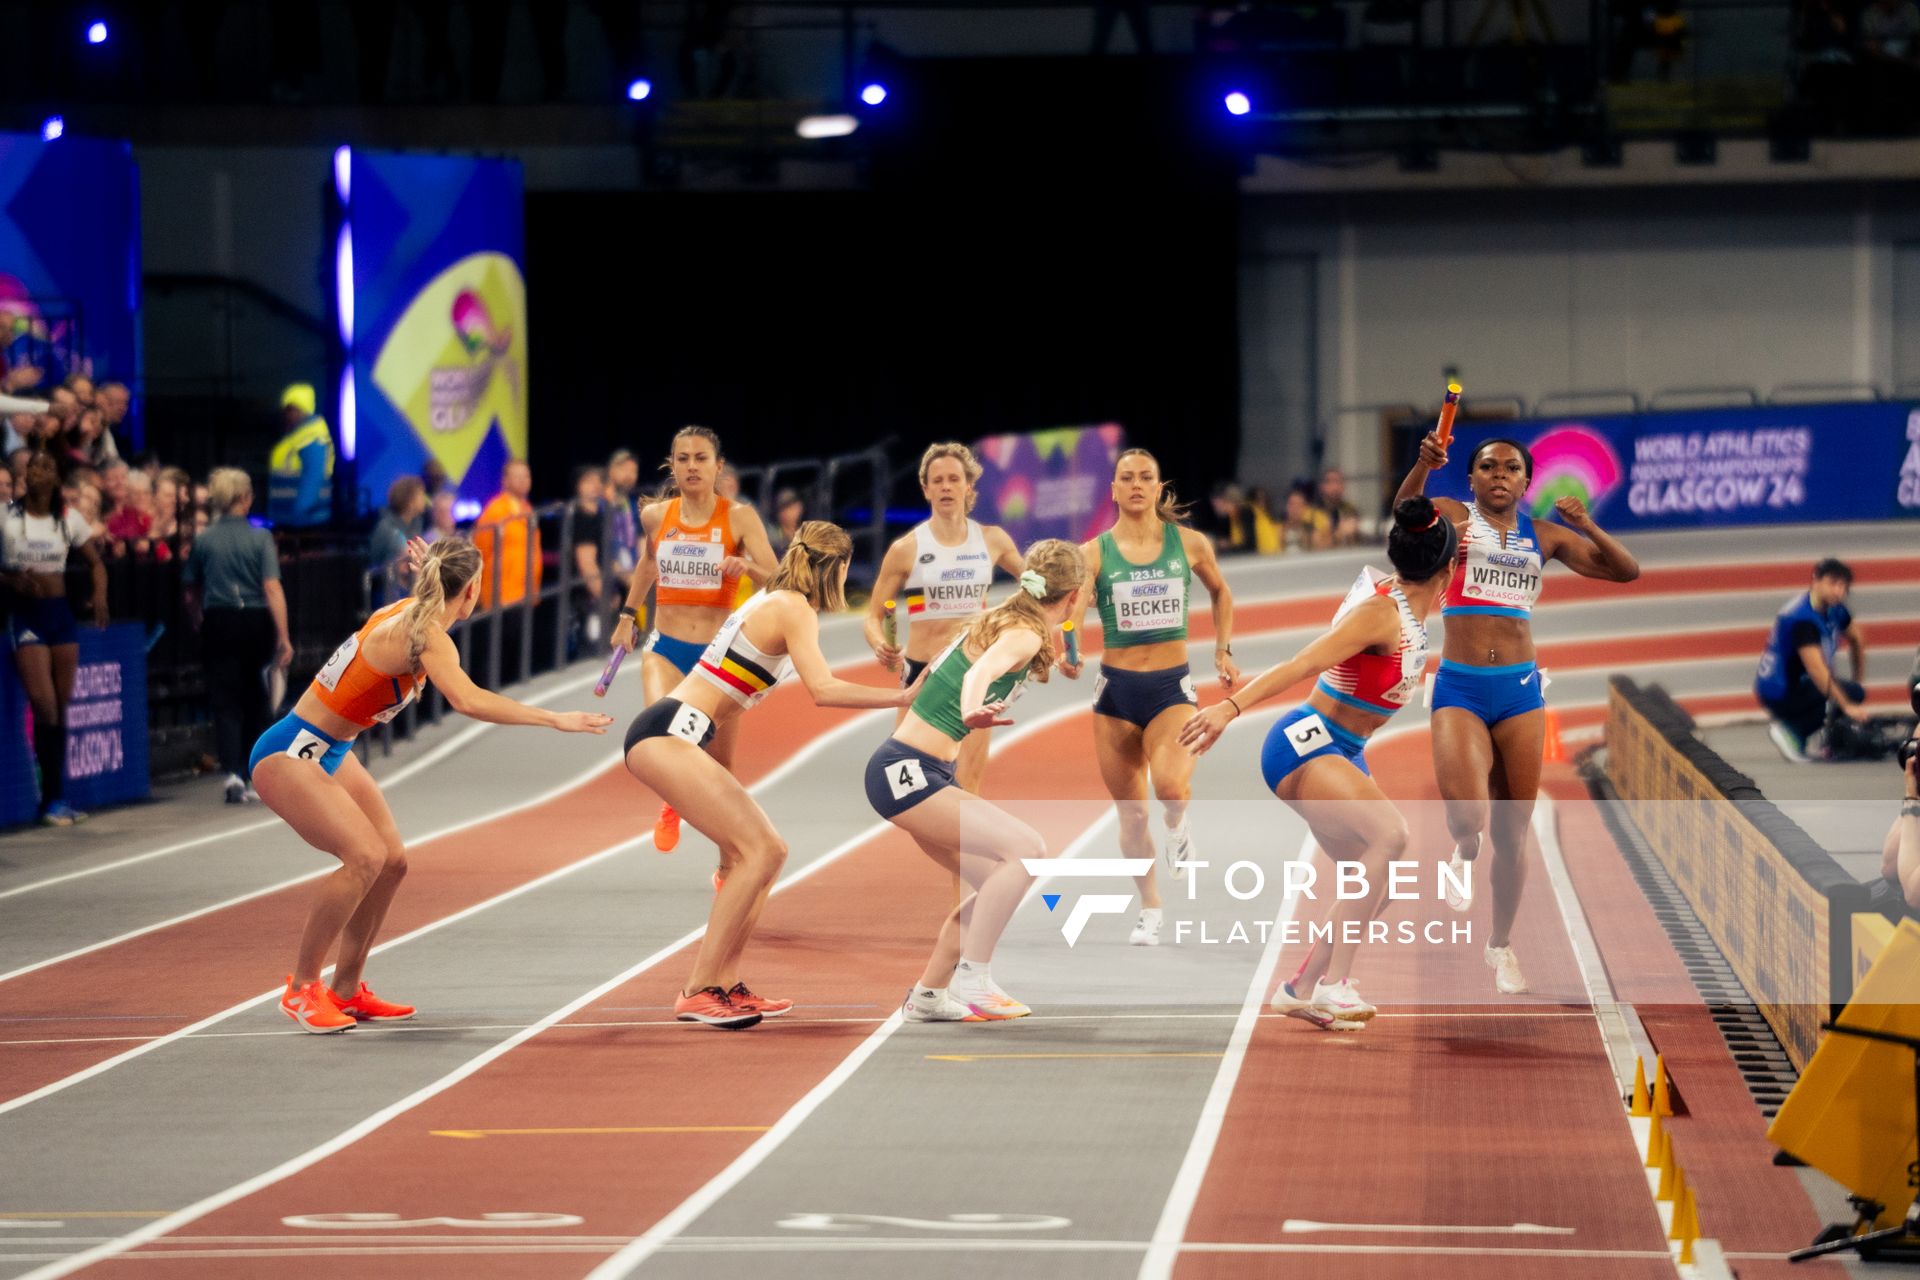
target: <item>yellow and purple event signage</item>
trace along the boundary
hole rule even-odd
[[[972,446],[983,468],[974,519],[1003,526],[1020,548],[1045,537],[1083,542],[1106,530],[1116,518],[1110,489],[1115,463],[1127,440],[1122,426],[1113,423],[985,437]]]
[[[50,119],[41,135],[0,134],[0,352],[8,369],[26,365],[41,371],[37,386],[17,385],[20,394],[38,395],[75,373],[126,383],[135,392],[128,420],[118,428],[121,446],[131,449],[143,444],[140,392],[140,332],[141,278],[137,171],[127,142],[77,137],[55,128],[59,118]]]
[[[527,455],[528,388],[522,169],[516,161],[374,152],[341,147],[334,155],[334,185],[340,216],[336,244],[336,315],[344,354],[337,406],[340,456],[353,464],[356,508],[378,508],[392,480],[437,461],[458,490],[461,513],[468,516],[497,491],[501,464]]]
[[[1527,509],[1536,518],[1547,518],[1560,497],[1580,497],[1603,527],[1613,531],[1722,525],[1920,518],[1920,405],[1908,401],[1774,406],[1522,422],[1462,424],[1448,451],[1453,462],[1429,483],[1430,494],[1466,499],[1466,464],[1475,448],[1491,438],[1512,438],[1527,446],[1535,459]]]

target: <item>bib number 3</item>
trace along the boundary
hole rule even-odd
[[[701,744],[711,724],[710,717],[693,706],[683,704],[676,713],[669,725],[669,733],[697,745]]]

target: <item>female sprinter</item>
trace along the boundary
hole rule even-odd
[[[1120,512],[1114,527],[1081,547],[1091,592],[1083,592],[1073,617],[1081,621],[1089,604],[1098,605],[1105,643],[1094,699],[1094,736],[1100,772],[1118,810],[1123,857],[1153,859],[1153,843],[1149,828],[1149,785],[1165,809],[1167,873],[1177,878],[1184,874],[1176,864],[1196,856],[1186,816],[1194,757],[1179,746],[1178,733],[1195,712],[1196,696],[1186,656],[1191,579],[1197,575],[1208,591],[1215,631],[1215,669],[1222,687],[1230,692],[1240,677],[1231,650],[1232,598],[1208,538],[1177,523],[1184,511],[1163,481],[1156,459],[1144,449],[1131,448],[1118,457],[1111,492]],[[1158,946],[1163,910],[1156,876],[1151,869],[1139,882],[1143,908],[1128,941],[1133,945]],[[1081,666],[1062,664],[1064,674],[1077,678]]]
[[[818,706],[877,708],[904,705],[918,689],[876,688],[834,678],[819,645],[817,612],[844,608],[844,584],[852,549],[850,536],[832,523],[804,522],[764,589],[726,619],[687,675],[639,714],[627,731],[625,760],[629,770],[717,845],[728,872],[717,891],[689,981],[675,1002],[676,1018],[728,1029],[746,1028],[791,1009],[792,1000],[758,997],[739,981],[740,959],[788,851],[765,812],[713,754],[703,749],[787,675],[796,672]]]
[[[1426,498],[1416,497],[1398,503],[1387,551],[1395,575],[1383,578],[1369,566],[1336,612],[1332,629],[1289,660],[1270,669],[1186,722],[1178,737],[1196,756],[1207,750],[1236,715],[1311,675],[1320,676],[1306,702],[1282,717],[1266,735],[1260,763],[1267,786],[1307,821],[1317,842],[1335,862],[1362,862],[1372,893],[1336,904],[1332,945],[1312,947],[1300,971],[1274,994],[1271,1007],[1326,1029],[1359,1030],[1376,1012],[1358,993],[1350,975],[1357,941],[1343,941],[1347,929],[1365,927],[1383,898],[1389,861],[1401,858],[1409,839],[1405,821],[1372,778],[1363,753],[1367,738],[1420,690],[1429,647],[1424,622],[1449,581],[1459,534]],[[1312,978],[1311,996],[1299,995]]]
[[[631,652],[638,641],[638,612],[650,588],[656,588],[654,629],[647,639],[642,669],[644,693],[650,705],[663,697],[694,669],[704,650],[733,611],[741,578],[763,584],[777,565],[761,519],[751,506],[721,497],[714,488],[724,463],[718,435],[706,426],[685,426],[674,438],[666,466],[671,473],[670,497],[646,505],[640,514],[645,545],[611,642]],[[673,805],[663,805],[655,827],[655,847],[663,854],[678,845],[680,818]],[[715,732],[710,754],[730,771],[738,732],[731,718]]]
[[[1447,521],[1464,522],[1456,571],[1442,608],[1446,640],[1432,695],[1432,735],[1437,778],[1456,848],[1451,862],[1461,884],[1470,884],[1463,865],[1477,858],[1490,815],[1494,850],[1492,919],[1484,955],[1500,994],[1519,994],[1529,989],[1511,946],[1511,931],[1524,890],[1527,836],[1538,788],[1544,743],[1544,700],[1530,627],[1530,611],[1540,595],[1544,562],[1557,558],[1580,576],[1629,583],[1640,573],[1633,555],[1595,524],[1581,501],[1569,495],[1554,504],[1567,528],[1533,521],[1521,502],[1534,471],[1530,451],[1514,440],[1492,439],[1475,448],[1467,464],[1471,503],[1439,498],[1433,501]],[[1435,432],[1421,443],[1419,460],[1398,490],[1399,501],[1422,493],[1428,473],[1445,466],[1449,455]],[[1468,894],[1449,893],[1449,905],[1461,912],[1471,906]]]
[[[1024,563],[1011,537],[1000,527],[979,524],[968,517],[978,496],[974,488],[983,470],[968,447],[959,443],[938,443],[926,449],[919,466],[920,485],[932,511],[928,519],[894,542],[884,556],[864,624],[866,641],[888,670],[903,668],[902,685],[911,685],[928,663],[968,623],[981,615],[996,566],[1018,578]],[[967,734],[955,763],[955,784],[974,794],[980,794],[987,759],[989,731]],[[904,591],[908,626],[905,648],[886,642],[884,602],[899,599]]]
[[[65,503],[57,463],[52,455],[41,450],[27,460],[20,497],[9,506],[0,525],[0,560],[11,599],[8,628],[17,669],[33,714],[33,751],[40,773],[39,822],[49,826],[69,826],[86,818],[63,799],[67,748],[66,714],[77,670],[78,638],[75,618],[67,599],[65,571],[70,551],[78,549],[89,564],[92,582],[91,613],[94,624],[104,627],[108,620],[106,569],[93,545],[85,518]]]
[[[908,715],[868,761],[865,782],[869,802],[880,815],[909,834],[933,860],[951,871],[957,866],[969,892],[944,921],[926,969],[904,1003],[904,1015],[911,1021],[965,1021],[1014,1019],[1032,1012],[993,983],[989,970],[993,950],[1032,879],[1020,860],[1047,856],[1043,840],[1030,826],[955,784],[956,764],[970,733],[1013,722],[999,717],[1016,689],[1031,675],[1045,680],[1054,658],[1053,636],[1070,611],[1085,571],[1078,548],[1061,540],[1043,540],[1029,550],[1017,589],[1006,601],[972,622],[930,661]]]
[[[289,714],[265,731],[252,750],[251,777],[261,799],[311,845],[340,859],[341,866],[321,882],[280,1007],[310,1033],[341,1032],[361,1020],[395,1020],[413,1017],[414,1007],[379,999],[361,980],[362,968],[407,868],[404,845],[382,793],[349,747],[358,732],[394,718],[431,678],[456,712],[490,723],[545,726],[566,732],[603,734],[612,717],[597,713],[547,711],[480,689],[465,675],[447,628],[470,615],[480,597],[481,554],[464,538],[448,538],[430,546],[414,543],[414,595],[379,610],[335,651]],[[320,980],[320,971],[337,943],[339,948],[331,988]]]

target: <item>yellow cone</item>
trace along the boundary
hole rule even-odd
[[[1659,1183],[1656,1192],[1656,1200],[1663,1202],[1677,1202],[1677,1197],[1681,1188],[1684,1184],[1684,1178],[1675,1161],[1670,1133],[1663,1136],[1663,1149],[1661,1159]]]
[[[1645,1168],[1656,1169],[1660,1167],[1667,1136],[1662,1119],[1657,1112],[1652,1113],[1644,1162]]]
[[[1684,1175],[1676,1171],[1676,1192],[1668,1239],[1675,1241],[1690,1241],[1693,1231],[1692,1222],[1694,1213],[1692,1188],[1685,1184]]]
[[[1656,1055],[1652,1090],[1651,1107],[1654,1113],[1668,1117],[1674,1114],[1671,1106],[1669,1086],[1663,1055]]]
[[[1636,1055],[1635,1075],[1632,1090],[1630,1106],[1630,1116],[1643,1117],[1650,1115],[1651,1104],[1646,1081],[1644,1060]]]

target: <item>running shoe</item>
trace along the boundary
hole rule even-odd
[[[357,1021],[394,1021],[410,1019],[415,1016],[416,1007],[382,999],[373,993],[365,983],[361,982],[353,996],[343,1000],[335,993],[330,993],[339,1010]]]
[[[292,975],[288,975],[285,993],[280,1002],[281,1010],[300,1024],[305,1031],[316,1034],[330,1034],[346,1030],[356,1025],[354,1018],[342,1012],[325,983],[315,980],[295,989]]]
[[[64,800],[55,800],[43,807],[39,819],[42,826],[67,827],[86,821],[89,815],[74,809]]]
[[[744,1029],[759,1024],[763,1015],[756,1010],[750,1010],[735,1004],[728,992],[716,986],[702,989],[690,995],[683,994],[677,997],[675,1004],[675,1016],[678,1021],[697,1022],[724,1029]]]
[[[1484,956],[1486,964],[1495,970],[1496,989],[1502,994],[1511,995],[1525,993],[1530,989],[1511,946],[1495,947],[1490,944],[1485,947]]]
[[[965,1004],[984,1020],[1008,1020],[1027,1016],[1032,1012],[1029,1007],[1008,995],[995,984],[985,969],[965,970],[957,971],[949,989],[955,999]]]
[[[246,803],[247,784],[236,775],[230,774],[224,788],[225,803],[232,805],[238,805]]]
[[[1360,996],[1351,978],[1332,984],[1317,980],[1311,1002],[1314,1007],[1341,1020],[1364,1023],[1376,1016],[1378,1009]]]
[[[1176,880],[1185,878],[1187,871],[1180,863],[1194,860],[1197,855],[1196,847],[1192,838],[1189,821],[1184,819],[1178,826],[1168,828],[1163,850],[1169,876]]]
[[[1129,937],[1129,944],[1133,946],[1158,946],[1163,916],[1163,908],[1143,908],[1136,924]]]
[[[725,877],[723,873],[723,869],[717,867],[712,875],[712,883],[713,891],[716,895],[720,892],[725,882]]]
[[[901,1007],[906,1022],[979,1022],[985,1020],[967,1005],[954,998],[947,989],[916,987],[911,989]]]
[[[1807,744],[1788,726],[1779,720],[1770,720],[1767,729],[1768,736],[1785,759],[1792,763],[1801,764],[1810,763],[1810,758],[1806,749]]]
[[[1364,1029],[1366,1022],[1340,1018],[1315,1006],[1312,1000],[1300,997],[1293,991],[1291,982],[1281,984],[1270,1000],[1269,1007],[1277,1012],[1306,1021],[1323,1030],[1340,1031],[1351,1031]]]
[[[1464,913],[1470,909],[1473,900],[1470,873],[1467,869],[1471,864],[1465,861],[1456,848],[1449,863],[1450,876],[1445,892],[1445,899],[1448,906],[1456,912]]]
[[[663,854],[672,852],[676,848],[680,838],[680,815],[669,805],[663,804],[654,829],[654,841],[657,851]]]
[[[782,998],[768,998],[756,995],[742,983],[737,983],[728,991],[728,996],[737,1007],[759,1013],[764,1018],[778,1017],[794,1008],[794,1000]]]

